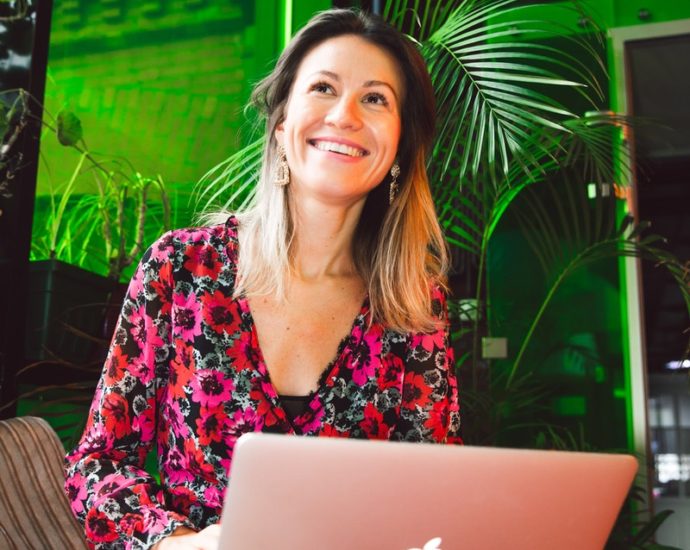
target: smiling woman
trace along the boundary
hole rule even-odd
[[[83,437],[68,457],[67,489],[75,515],[84,523],[87,537],[95,546],[134,548],[217,548],[218,522],[237,438],[245,432],[258,431],[296,435],[459,443],[459,412],[445,301],[446,250],[433,208],[425,168],[434,130],[434,101],[429,77],[419,52],[407,38],[374,16],[347,10],[332,10],[316,16],[290,43],[271,74],[255,89],[253,100],[266,116],[266,141],[263,166],[254,203],[245,211],[219,214],[210,226],[172,231],[158,240],[144,255],[130,286]],[[156,440],[159,455],[160,485],[143,470],[144,456]]]

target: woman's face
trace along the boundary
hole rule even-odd
[[[400,74],[395,61],[387,52],[355,35],[343,35],[324,41],[309,51],[300,64],[289,97],[283,122],[278,125],[275,134],[278,143],[284,145],[291,174],[291,191],[295,197],[311,197],[333,204],[352,204],[362,199],[383,180],[395,160],[401,129],[400,113],[403,90]]]

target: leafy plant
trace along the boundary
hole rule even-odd
[[[43,124],[46,131],[55,136],[59,143],[77,153],[74,169],[67,181],[58,183],[50,182],[49,202],[46,217],[37,216],[32,243],[32,259],[55,258],[96,271],[115,281],[126,280],[126,269],[139,259],[145,244],[170,227],[171,208],[168,192],[161,176],[149,177],[141,174],[124,157],[93,153],[86,145],[80,120],[73,112],[63,110],[54,118],[44,114]],[[50,160],[43,158],[48,174],[50,174]],[[90,192],[78,193],[85,185]]]

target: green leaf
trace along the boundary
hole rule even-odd
[[[71,111],[62,110],[58,113],[57,120],[57,137],[59,142],[65,146],[76,146],[83,136],[83,132],[80,119]]]
[[[647,541],[651,538],[666,519],[673,514],[673,510],[665,510],[658,513],[641,529],[635,534],[634,539],[635,542],[642,543]]]

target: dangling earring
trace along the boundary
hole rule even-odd
[[[389,190],[389,204],[392,204],[394,201],[398,192],[399,185],[397,180],[400,174],[400,166],[396,161],[391,168],[390,172],[392,179]]]
[[[290,182],[290,172],[286,157],[285,148],[281,145],[277,145],[277,153],[278,157],[276,163],[276,170],[274,182],[274,186],[282,187],[287,186]]]

